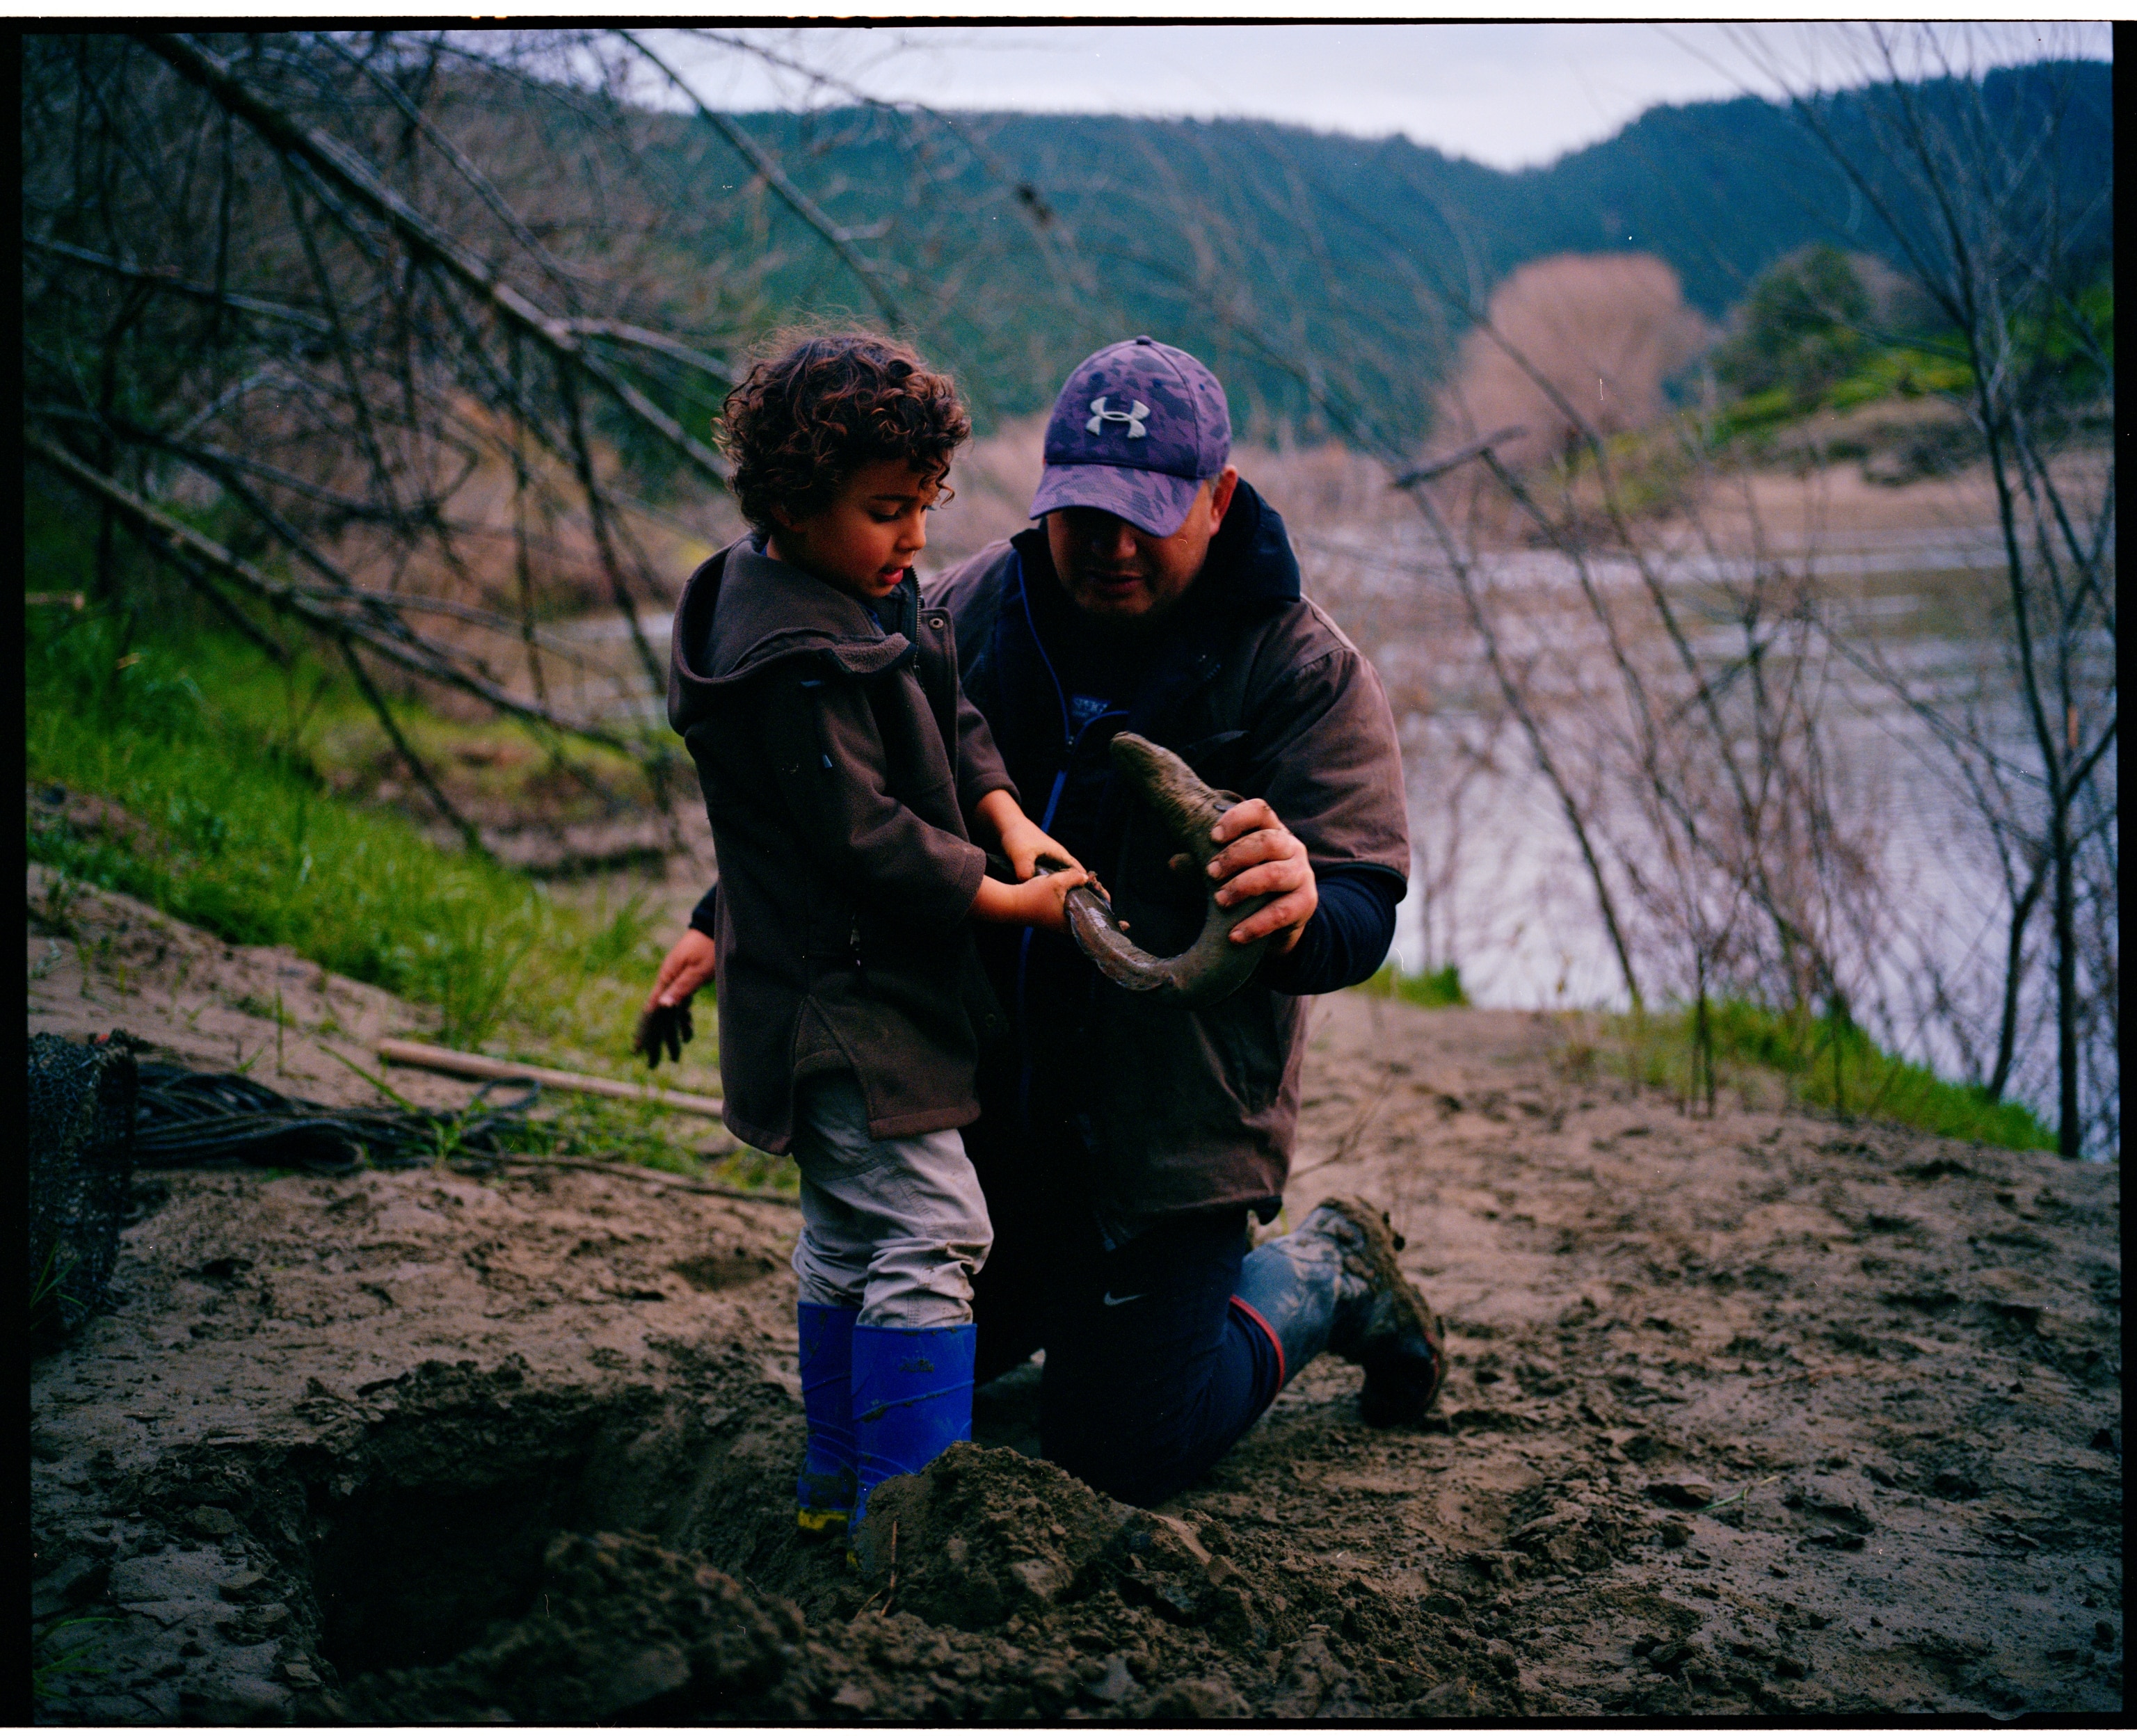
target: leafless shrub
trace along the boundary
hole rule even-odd
[[[2115,671],[2115,465],[2072,467],[2062,460],[2081,433],[2081,381],[2100,394],[2110,423],[2115,379],[2110,339],[2087,278],[2102,268],[2093,237],[2112,205],[2111,181],[2074,205],[2051,195],[2042,167],[2057,160],[2070,94],[2054,91],[2030,114],[1993,111],[1966,45],[1935,28],[1862,26],[1838,38],[1857,75],[1891,80],[1860,143],[1837,132],[1813,82],[1753,43],[1745,49],[1765,76],[1794,91],[1792,106],[1893,241],[1906,276],[1946,329],[1966,383],[1950,393],[1986,450],[2003,556],[2002,707],[2023,719],[2023,746],[1902,670],[1865,657],[1867,669],[1922,720],[1940,751],[1931,761],[1960,792],[2006,869],[2006,960],[1993,1091],[2008,1086],[2022,1013],[2028,924],[2043,901],[2051,931],[2059,1149],[2071,1157],[2119,1135],[2119,1070],[2115,1045],[2088,1036],[2115,1030],[2119,980],[2113,894],[2116,805],[2112,790],[2119,715]],[[1906,80],[1939,75],[1951,100],[1933,104]]]
[[[1604,437],[1650,427],[1665,410],[1662,382],[1698,354],[1710,338],[1704,319],[1684,304],[1677,275],[1665,262],[1648,254],[1558,255],[1526,263],[1511,274],[1491,294],[1488,325],[1472,329],[1462,340],[1458,371],[1443,396],[1441,426],[1469,438],[1511,425],[1526,432],[1497,449],[1503,461],[1519,467],[1551,459],[1569,462],[1579,450],[1585,431],[1562,405],[1579,406],[1587,428]]]
[[[1828,126],[1818,98],[1793,99],[1806,129],[1826,147],[1896,248],[1906,292],[1881,282],[1879,307],[1926,306],[1954,333],[1969,384],[1950,396],[1981,440],[2006,559],[2002,686],[1973,710],[1884,662],[1824,605],[1808,557],[1779,556],[1752,512],[1738,513],[1750,547],[1724,547],[1711,513],[1695,509],[1674,540],[1653,534],[1652,442],[1625,446],[1656,401],[1610,383],[1662,378],[1675,336],[1657,278],[1614,346],[1588,300],[1540,312],[1511,280],[1491,301],[1420,270],[1421,288],[1470,326],[1463,370],[1438,425],[1440,456],[1421,461],[1331,396],[1322,399],[1337,427],[1380,460],[1426,515],[1437,560],[1413,565],[1460,598],[1494,687],[1560,810],[1629,994],[1739,993],[1862,1019],[1889,1046],[1920,1055],[1934,1026],[1962,1054],[1993,1058],[1976,1076],[1992,1096],[2012,1089],[2038,1047],[2042,968],[2026,938],[2037,910],[2050,913],[2054,1089],[2062,1150],[2112,1144],[2119,1131],[2115,873],[2114,464],[2071,464],[2071,442],[2103,414],[2058,401],[2058,382],[2090,369],[2112,404],[2112,367],[2072,244],[2099,216],[2046,196],[2062,113],[2051,96],[2017,135],[1933,28],[1906,39],[1866,26],[1852,34],[1864,78],[1882,78],[1869,162]],[[1873,676],[1920,717],[2004,873],[2006,937],[1987,1013],[1948,967],[1980,951],[1931,930],[1893,874],[1866,803],[1840,800],[1848,769],[1833,761],[1829,686],[1842,667]],[[1680,447],[1678,503],[1720,501],[1728,479],[1696,425]],[[1509,530],[1560,557],[1565,577],[1551,586],[1503,584]],[[1955,80],[1934,108],[1903,81],[1926,72]],[[2029,744],[2020,751],[2003,722],[2016,712]],[[1765,66],[1787,89],[1823,87]]]
[[[627,31],[173,32],[26,38],[23,74],[25,445],[46,479],[83,500],[99,523],[98,590],[131,620],[143,600],[120,594],[116,539],[129,535],[275,657],[286,626],[314,635],[343,661],[433,806],[479,844],[396,726],[378,683],[396,678],[516,717],[549,747],[574,734],[630,753],[664,807],[677,762],[669,742],[630,714],[664,683],[665,659],[640,611],[664,607],[689,568],[735,521],[707,432],[741,348],[776,315],[769,280],[814,259],[869,313],[895,324],[912,303],[861,236],[831,220],[735,119],[702,105],[657,45]],[[558,608],[601,600],[626,626],[637,679],[587,669],[586,654],[543,625]],[[634,103],[649,84],[681,93],[681,113]],[[924,193],[924,174],[900,183],[901,199]]]

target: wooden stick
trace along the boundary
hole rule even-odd
[[[1390,486],[1404,490],[1435,478],[1490,451],[1496,445],[1507,443],[1527,433],[1525,427],[1511,425],[1397,476]]]
[[[377,1052],[381,1060],[466,1077],[501,1080],[524,1080],[555,1088],[634,1101],[651,1101],[669,1108],[717,1118],[723,1113],[721,1099],[515,1063],[411,1042],[389,1039],[380,1042]]]
[[[800,1199],[771,1193],[690,1180],[669,1172],[652,1169],[641,1165],[568,1157],[483,1154],[469,1159],[470,1162],[532,1169],[562,1168],[621,1177],[685,1192],[801,1209]]]

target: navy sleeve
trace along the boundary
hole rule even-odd
[[[687,926],[712,937],[717,938],[717,919],[718,887],[716,881],[694,908]]]
[[[1400,878],[1376,867],[1334,868],[1317,877],[1318,904],[1292,953],[1268,965],[1258,975],[1260,984],[1279,993],[1301,997],[1328,993],[1366,980],[1384,962],[1394,938],[1396,906],[1405,887]]]

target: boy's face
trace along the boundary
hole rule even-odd
[[[767,552],[864,602],[874,602],[893,591],[914,556],[927,545],[923,516],[940,493],[940,479],[916,469],[899,458],[874,460],[856,469],[827,505],[803,517],[779,522],[769,539]]]

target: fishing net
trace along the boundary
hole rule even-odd
[[[434,1111],[403,1108],[329,1106],[281,1095],[242,1075],[197,1073],[158,1063],[143,1063],[135,1131],[135,1163],[144,1167],[219,1167],[240,1164],[303,1169],[313,1174],[343,1174],[363,1164],[377,1168],[405,1168],[449,1158],[457,1162],[503,1153],[502,1135],[523,1132],[539,1088],[528,1082],[489,1082],[478,1089],[465,1111]],[[522,1093],[507,1102],[490,1104],[490,1092],[515,1082]]]
[[[32,1327],[42,1333],[71,1334],[97,1311],[105,1299],[118,1251],[119,1231],[130,1196],[138,1076],[132,1043],[120,1033],[100,1043],[80,1043],[43,1033],[32,1037],[28,1054],[27,1131],[30,1309]]]
[[[253,1165],[343,1175],[362,1165],[393,1169],[445,1160],[480,1173],[528,1131],[538,1087],[528,1082],[489,1082],[462,1111],[325,1106],[280,1094],[241,1074],[193,1072],[176,1066],[139,1060],[124,1032],[85,1043],[44,1033],[32,1038],[28,1058],[31,1308],[33,1322],[44,1332],[71,1333],[105,1304],[137,1169]],[[490,1102],[490,1093],[513,1084],[520,1089],[509,1101]]]

